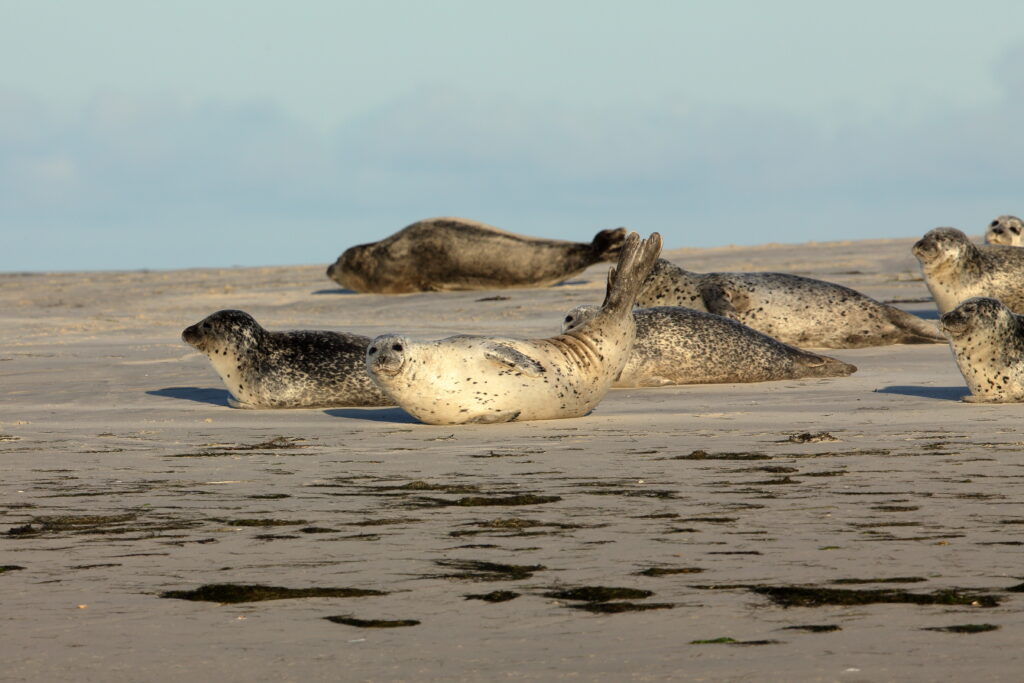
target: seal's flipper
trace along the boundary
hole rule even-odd
[[[233,408],[242,409],[254,409],[257,407],[251,403],[243,402],[236,400],[233,396],[229,396],[227,400],[228,405]]]
[[[505,412],[490,413],[476,416],[466,421],[467,424],[491,424],[515,421],[522,411],[507,411]]]
[[[487,359],[527,375],[535,376],[544,373],[545,369],[541,363],[511,347],[500,343],[495,343],[488,346],[484,354]]]

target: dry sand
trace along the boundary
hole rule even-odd
[[[368,334],[398,331],[429,339],[459,332],[551,336],[566,309],[601,300],[605,265],[551,289],[385,296],[341,293],[318,266],[151,272],[0,275],[0,449],[3,465],[0,538],[3,600],[0,679],[12,681],[493,680],[763,680],[767,681],[1020,680],[1024,595],[1008,590],[1022,582],[1022,405],[968,405],[956,400],[967,391],[947,346],[895,346],[829,353],[860,367],[851,378],[612,391],[592,415],[580,419],[443,428],[418,424],[398,409],[235,411],[208,361],[179,341],[181,329],[220,308],[242,308],[271,329],[324,328]],[[839,282],[932,319],[936,318],[906,239],[672,251],[665,255],[694,270],[786,270]],[[218,583],[369,589],[385,596],[313,597],[230,604],[161,598],[161,594]],[[968,605],[894,604],[783,606],[767,587],[814,587],[810,597],[849,596],[820,589],[890,590],[889,598],[966,596]],[[624,601],[657,609],[602,613],[601,604],[545,594],[589,585],[652,591]],[[362,619],[419,621],[413,626],[366,628],[324,620],[340,614]],[[929,630],[970,624],[1000,627],[979,634]],[[494,591],[519,593],[504,603],[465,598]],[[802,432],[828,432],[835,441],[790,442]],[[652,568],[679,570],[656,577],[639,573]]]

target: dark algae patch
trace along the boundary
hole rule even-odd
[[[453,501],[426,497],[421,499],[431,504],[441,506],[479,507],[484,506],[516,506],[542,504],[560,501],[561,496],[543,496],[531,494],[521,494],[509,496],[465,496]]]
[[[21,570],[25,569],[25,567],[16,565],[0,565],[0,575],[7,572]]]
[[[764,645],[779,644],[781,641],[773,640],[762,640],[740,641],[730,637],[721,637],[712,639],[702,639],[690,641],[690,644],[721,644],[747,646],[758,645]]]
[[[323,617],[330,622],[363,628],[386,628],[405,627],[418,625],[422,622],[414,619],[394,620],[361,619],[345,615]]]
[[[928,581],[923,577],[892,577],[888,578],[878,578],[868,579],[850,578],[838,579],[832,582],[834,584],[862,584],[885,583],[918,583]]]
[[[987,607],[994,607],[1000,604],[998,597],[994,595],[958,589],[948,589],[938,590],[928,593],[913,593],[901,590],[885,589],[873,589],[861,590],[824,588],[809,586],[756,586],[743,586],[753,592],[767,597],[777,604],[784,607],[817,607],[826,605],[855,606],[884,603],[891,604],[946,605],[961,605]]]
[[[702,568],[690,567],[652,567],[647,569],[637,572],[638,575],[653,577],[657,577],[680,574],[689,574],[700,573],[704,571]]]
[[[798,625],[796,626],[783,627],[785,628],[782,630],[796,630],[814,633],[823,633],[839,631],[842,629],[837,625]]]
[[[386,595],[386,592],[366,589],[328,587],[300,588],[292,588],[254,584],[207,584],[192,590],[167,591],[160,594],[160,598],[168,598],[198,601],[207,601],[228,604],[283,599],[324,597],[331,598],[343,598]]]
[[[675,605],[671,603],[644,603],[622,602],[590,602],[588,603],[566,606],[574,609],[578,609],[594,613],[611,614],[639,611],[644,611],[662,609],[672,609]]]
[[[712,454],[702,450],[695,450],[688,455],[675,456],[671,459],[682,460],[770,460],[771,457],[762,453],[745,453],[741,452]]]
[[[468,594],[463,597],[466,599],[480,600],[493,603],[505,602],[512,600],[520,596],[520,593],[512,591],[500,591],[500,590],[482,594]]]
[[[931,627],[925,628],[922,630],[953,633],[968,634],[973,634],[993,631],[1001,628],[997,625],[989,624],[969,624],[955,625],[943,627]]]
[[[232,526],[243,527],[266,527],[281,526],[302,525],[310,523],[306,520],[259,519],[253,519],[213,519],[213,521]]]
[[[472,560],[437,560],[436,563],[441,566],[461,570],[457,573],[443,575],[439,578],[449,578],[488,581],[515,580],[529,578],[537,571],[541,571],[547,568],[542,565],[514,565]]]
[[[606,602],[614,600],[642,599],[654,595],[653,591],[629,588],[594,586],[586,586],[575,588],[552,591],[544,593],[545,597],[567,600],[576,600],[588,602]]]

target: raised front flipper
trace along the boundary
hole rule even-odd
[[[545,372],[545,368],[541,363],[510,346],[498,343],[494,343],[486,347],[484,355],[487,359],[513,370],[531,376],[536,376]]]

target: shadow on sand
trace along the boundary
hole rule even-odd
[[[316,290],[311,293],[314,295],[353,295],[359,293],[353,290],[342,288],[335,288],[333,289],[326,289]]]
[[[942,400],[959,401],[961,397],[968,395],[970,393],[966,386],[940,387],[910,386],[901,386],[897,385],[876,389],[876,393],[895,394]]]
[[[420,422],[397,406],[390,408],[345,408],[329,409],[324,411],[328,416],[380,422],[386,422],[410,424],[420,424]]]
[[[228,406],[228,399],[231,395],[227,390],[221,389],[190,387],[170,387],[145,392],[150,395],[187,400],[221,406]]]

